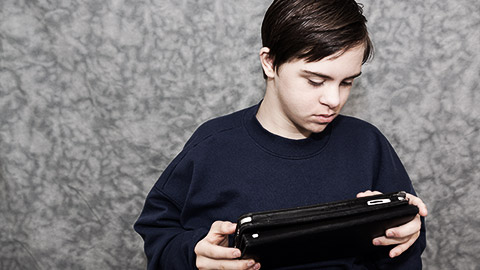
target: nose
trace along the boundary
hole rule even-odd
[[[340,103],[340,88],[338,84],[330,83],[331,84],[325,86],[322,90],[319,98],[319,102],[322,104],[327,106],[332,109],[338,107]]]

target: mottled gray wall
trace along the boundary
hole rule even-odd
[[[143,269],[145,265],[141,238],[132,231],[132,225],[141,210],[145,196],[159,175],[198,125],[207,119],[257,103],[262,96],[264,84],[257,55],[260,45],[259,27],[269,0],[145,0],[141,1],[111,0],[0,0],[0,269]],[[429,206],[430,214],[427,220],[429,246],[423,257],[427,269],[480,269],[480,173],[478,168],[480,145],[479,79],[480,71],[479,0],[387,0],[365,1],[365,8],[376,49],[375,60],[364,67],[364,73],[353,91],[345,112],[367,120],[378,126],[391,141],[404,162],[418,192]]]

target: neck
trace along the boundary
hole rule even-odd
[[[280,101],[275,97],[277,96],[270,93],[275,90],[272,86],[268,87],[274,82],[267,82],[267,87],[265,96],[258,110],[256,117],[264,129],[274,134],[285,138],[297,140],[300,139],[304,139],[310,136],[311,132],[301,129],[290,120],[283,111],[283,107]]]

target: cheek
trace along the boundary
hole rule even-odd
[[[278,93],[280,99],[286,113],[296,117],[302,117],[310,114],[312,109],[317,107],[318,103],[318,94],[316,90],[311,88],[305,81],[303,78],[294,77],[290,77],[284,76],[282,80],[278,80],[279,84],[277,85]]]
[[[279,87],[279,94],[285,105],[293,106],[297,105],[298,106],[302,104],[307,98],[305,97],[307,96],[304,90],[294,79],[290,79],[290,81],[287,77],[287,80],[282,81],[282,83]]]
[[[309,108],[314,108],[318,102],[318,98],[313,93],[309,92],[304,89],[297,88],[293,91],[290,91],[287,95],[283,97],[285,103],[289,108],[290,111],[294,111],[298,114],[308,113]]]
[[[313,89],[306,83],[301,80],[292,79],[290,82],[285,83],[284,93],[286,93],[285,97],[290,103],[294,103],[298,105],[298,106],[307,105],[317,102],[318,97],[317,90]]]
[[[342,107],[345,104],[348,99],[350,93],[350,89],[346,89],[340,93],[341,105]]]

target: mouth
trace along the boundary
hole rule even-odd
[[[314,117],[318,123],[323,124],[327,124],[333,121],[336,116],[336,113],[332,113],[334,114],[322,114],[314,115]]]

